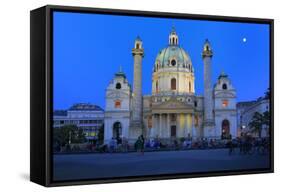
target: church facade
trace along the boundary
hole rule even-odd
[[[214,85],[212,82],[212,63],[213,51],[209,41],[205,41],[202,52],[202,63],[204,66],[204,92],[203,96],[195,95],[195,78],[194,69],[189,55],[179,44],[179,38],[174,28],[173,28],[169,35],[168,41],[169,45],[158,53],[154,63],[152,77],[152,91],[151,95],[142,95],[142,60],[144,56],[144,50],[141,39],[139,37],[135,40],[135,44],[132,53],[134,60],[134,72],[133,87],[132,89],[125,75],[121,70],[116,73],[106,90],[106,100],[104,125],[104,136],[105,142],[113,138],[124,137],[128,139],[135,139],[141,135],[147,138],[172,139],[187,137],[198,138],[226,138],[230,136],[237,137],[236,91],[227,75],[223,73],[219,76]]]

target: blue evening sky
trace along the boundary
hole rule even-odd
[[[54,12],[54,109],[68,109],[73,103],[84,102],[100,105],[103,109],[105,105],[105,90],[115,73],[119,71],[120,65],[126,74],[131,86],[133,81],[133,58],[131,53],[135,39],[138,35],[142,38],[145,55],[143,59],[143,94],[151,94],[152,74],[152,69],[157,53],[162,49],[168,45],[168,36],[171,30],[172,26],[175,26],[179,39],[179,43],[189,54],[195,70],[195,90],[196,94],[203,95],[203,63],[201,55],[203,44],[207,37],[210,41],[214,52],[212,73],[213,85],[222,71],[228,74],[237,92],[237,101],[243,101],[252,100],[264,95],[264,93],[269,86],[269,25],[265,24],[259,24],[209,21],[175,19],[104,15],[80,13]],[[246,38],[246,42],[243,42],[243,38]]]

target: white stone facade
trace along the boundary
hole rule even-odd
[[[104,130],[104,138],[107,143],[112,137],[120,136],[118,137],[124,137],[129,138],[129,126],[131,118],[131,89],[129,84],[124,73],[120,71],[120,72],[116,73],[114,79],[110,83],[106,90],[106,105],[105,109]],[[116,133],[119,126],[120,126],[120,130],[118,130],[118,134]]]
[[[200,138],[205,137],[219,138],[232,136],[233,138],[237,136],[237,131],[236,92],[229,79],[225,74],[221,74],[214,88],[211,79],[212,64],[211,64],[213,53],[209,42],[207,40],[203,46],[202,59],[202,65],[204,65],[204,96],[195,95],[195,80],[194,69],[189,55],[183,48],[179,46],[179,38],[174,28],[169,36],[169,45],[158,53],[153,66],[152,81],[152,94],[143,96],[141,84],[142,79],[141,72],[143,49],[141,40],[137,38],[133,51],[134,63],[134,87],[132,92],[124,74],[122,77],[116,76],[107,89],[105,117],[105,140],[111,139],[114,135],[113,127],[115,122],[121,122],[122,134],[118,135],[132,139],[136,139],[141,133],[147,138],[171,139],[186,137]],[[124,89],[116,89],[116,83],[121,81],[125,82]],[[116,99],[122,100],[123,108],[116,108],[115,103]],[[134,121],[142,118],[140,129]],[[141,97],[141,102],[138,101]]]

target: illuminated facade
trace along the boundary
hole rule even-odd
[[[195,79],[194,70],[190,56],[179,44],[179,38],[174,27],[169,35],[167,47],[159,51],[153,66],[152,81],[152,95],[142,95],[142,61],[144,54],[141,38],[137,38],[132,52],[134,59],[134,74],[133,91],[131,88],[123,72],[119,71],[110,83],[106,91],[105,128],[105,140],[109,140],[113,137],[125,137],[133,140],[142,134],[147,138],[157,138],[164,139],[188,137],[197,138],[207,137],[210,138],[225,138],[230,136],[237,137],[236,102],[236,92],[227,75],[223,73],[219,76],[217,81],[214,86],[212,82],[212,62],[213,50],[208,40],[203,44],[202,59],[202,63],[204,66],[204,95],[195,95]]]

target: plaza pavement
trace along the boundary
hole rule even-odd
[[[212,149],[210,150],[200,150],[178,151],[146,152],[143,156],[139,153],[115,153],[111,154],[107,153],[103,154],[74,154],[54,155],[54,159],[53,163],[54,167],[53,172],[53,177],[55,181],[60,180],[69,180],[90,179],[112,177],[137,176],[147,175],[181,173],[203,172],[210,171],[236,170],[247,169],[268,168],[270,162],[269,155],[260,155],[256,154],[250,155],[240,155],[236,148],[236,153],[230,156],[228,154],[228,149]]]

